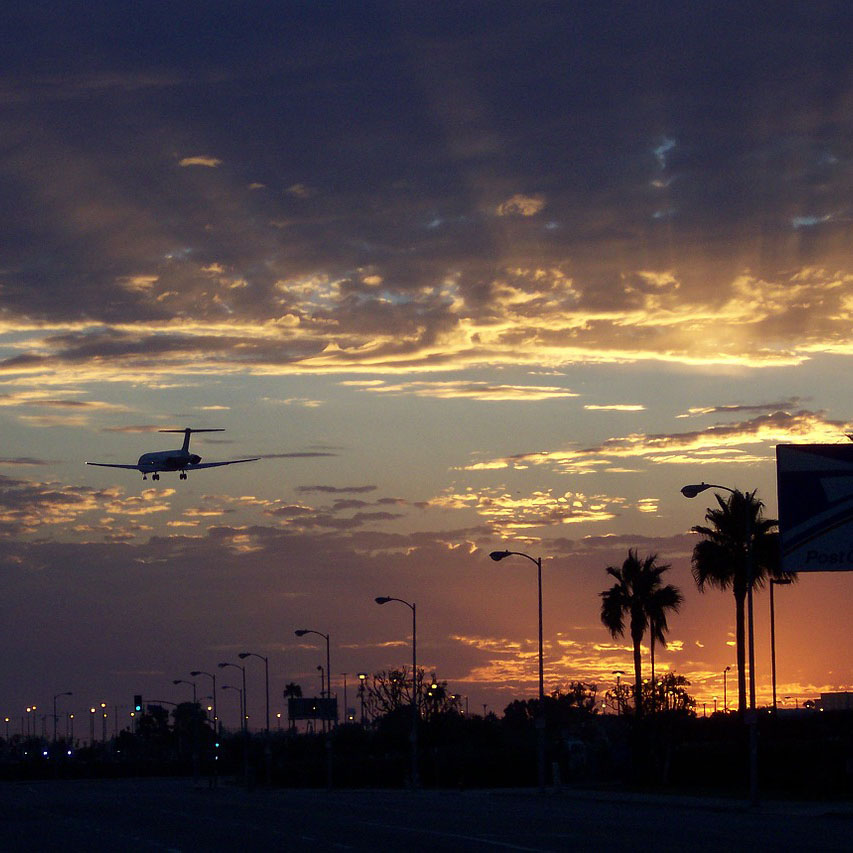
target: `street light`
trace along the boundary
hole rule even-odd
[[[26,719],[27,725],[27,737],[34,736],[36,730],[34,717],[30,716],[37,710],[37,705],[33,705],[26,708],[27,715]]]
[[[266,726],[265,730],[268,735],[269,731],[269,675],[268,658],[257,653],[243,652],[238,654],[239,659],[245,659],[248,657],[253,656],[258,658],[264,662],[265,670],[265,684],[266,706]]]
[[[376,597],[375,602],[380,605],[395,601],[403,604],[411,609],[412,613],[412,698],[411,702],[412,710],[412,730],[411,737],[412,751],[411,762],[412,784],[413,789],[419,788],[418,759],[418,733],[419,701],[417,685],[417,654],[416,625],[416,604],[399,598],[391,597]]]
[[[771,579],[769,583],[770,587],[770,616],[771,638],[771,665],[772,687],[772,702],[774,713],[777,708],[777,694],[776,690],[777,684],[776,657],[775,642],[775,618],[774,595],[774,586],[783,585],[789,585],[793,582],[791,578]]]
[[[53,696],[53,743],[56,744],[57,740],[57,699],[62,696],[70,696],[74,694],[69,691],[59,693]]]
[[[241,694],[242,700],[242,731],[248,735],[247,710],[246,682],[245,667],[238,664],[226,662],[220,662],[217,667],[222,668],[230,666],[241,670],[242,676],[242,690]]]
[[[727,713],[727,674],[731,667],[730,665],[727,665],[723,671],[724,700],[724,713]]]
[[[313,629],[298,629],[294,632],[297,637],[302,637],[308,634],[314,634],[324,638],[326,645],[326,698],[331,699],[331,680],[330,657],[330,635]],[[335,722],[337,724],[337,712]]]
[[[752,544],[752,518],[744,499],[745,530],[746,537],[748,636],[749,702],[748,724],[749,728],[749,770],[750,804],[756,807],[759,803],[758,784],[758,746],[757,717],[755,705],[755,659],[754,636],[753,589],[755,571]],[[682,496],[693,498],[708,489],[718,489],[729,492],[733,496],[739,495],[738,491],[723,485],[703,483],[686,485],[681,490]]]
[[[544,693],[543,619],[542,602],[542,558],[535,558],[525,553],[506,550],[503,551],[493,551],[489,555],[492,560],[499,561],[513,555],[524,557],[537,566],[538,602],[538,652],[539,674],[539,703],[535,725],[537,729],[537,766],[538,786],[541,793],[545,791],[545,716]]]
[[[181,679],[176,679],[171,682],[175,685],[182,684],[186,684],[191,686],[193,691],[193,704],[197,704],[197,697],[196,684],[197,683]]]

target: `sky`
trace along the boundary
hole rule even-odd
[[[656,666],[687,677],[700,704],[723,700],[723,668],[734,663],[734,601],[729,593],[697,591],[689,570],[694,534],[714,496],[683,499],[680,486],[705,481],[757,492],[775,518],[777,443],[842,443],[853,428],[851,393],[853,121],[853,10],[847,3],[301,2],[48,2],[0,11],[0,626],[0,712],[17,720],[31,704],[82,710],[104,700],[124,718],[135,694],[174,702],[187,700],[191,670],[217,671],[220,686],[239,671],[216,667],[245,651],[268,657],[273,714],[291,680],[316,694],[325,642],[298,627],[330,634],[333,688],[353,706],[355,676],[409,663],[412,613],[402,604],[375,605],[379,594],[417,603],[418,663],[468,699],[471,713],[537,693],[537,569],[521,556],[494,563],[488,552],[504,548],[543,558],[545,690],[581,680],[612,688],[615,670],[631,670],[630,640],[612,638],[600,623],[600,594],[630,549],[657,554],[686,598]],[[782,705],[853,687],[850,645],[851,574],[826,571],[776,590],[778,693]],[[180,439],[156,430],[185,427],[225,429],[193,437],[192,448],[208,461],[260,456],[254,463],[144,481],[137,472],[84,466],[86,461],[132,463],[145,451],[175,448]],[[756,678],[759,702],[770,702],[769,600],[764,589],[756,594]],[[246,659],[248,713],[257,722],[263,714],[263,662]],[[220,717],[237,725],[237,697],[220,693]]]

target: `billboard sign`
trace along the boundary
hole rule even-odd
[[[337,697],[325,698],[288,697],[288,713],[290,721],[305,720],[314,720],[337,721]]]
[[[789,445],[781,444],[776,447],[779,520],[783,572],[832,571],[853,571],[853,444],[834,444]]]

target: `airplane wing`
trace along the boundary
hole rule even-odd
[[[138,465],[134,464],[114,464],[108,463],[86,462],[87,466],[88,465],[103,467],[108,467],[124,469],[135,470],[141,470]]]
[[[218,467],[226,465],[235,464],[246,462],[258,461],[261,457],[256,457],[254,458],[206,463],[201,463],[193,465],[189,465],[183,470],[190,471],[194,471],[200,469]]]

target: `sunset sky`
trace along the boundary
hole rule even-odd
[[[411,613],[401,605],[376,606],[377,594],[417,602],[419,661],[482,712],[536,693],[536,572],[522,557],[493,563],[488,551],[504,547],[543,557],[546,690],[580,679],[611,688],[614,669],[631,670],[630,640],[614,641],[600,623],[600,594],[630,546],[659,556],[686,597],[657,665],[686,676],[700,702],[722,701],[722,670],[735,663],[733,597],[696,589],[690,574],[691,526],[700,523],[714,495],[685,500],[679,487],[702,480],[757,492],[776,515],[775,444],[845,441],[852,429],[853,303],[853,7],[838,3],[239,2],[41,3],[0,12],[0,633],[0,713],[18,720],[25,706],[71,690],[62,707],[80,710],[101,699],[128,712],[133,694],[182,702],[189,688],[171,683],[248,651],[269,656],[274,713],[290,680],[315,693],[326,651],[299,627],[331,633],[333,684],[354,704],[354,676],[410,661]],[[853,686],[850,639],[853,575],[813,573],[776,592],[778,695],[802,700]],[[225,428],[192,440],[205,461],[262,456],[254,463],[144,481],[136,472],[84,466],[86,461],[133,463],[142,452],[180,446],[158,428]],[[764,589],[755,596],[758,702],[770,702],[769,601]],[[249,714],[262,718],[263,667],[247,660]],[[237,700],[226,692],[218,698],[225,723],[237,724]]]

